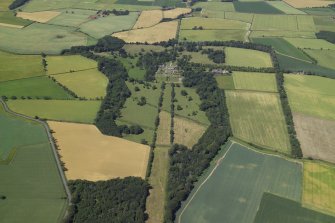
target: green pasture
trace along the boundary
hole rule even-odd
[[[85,70],[92,69],[97,67],[97,62],[95,61],[79,55],[70,55],[68,56],[48,56],[46,57],[47,65],[47,74],[50,75],[68,73],[76,71],[80,71]]]
[[[154,131],[152,128],[148,128],[141,126],[141,127],[144,131],[144,132],[138,135],[132,134],[127,135],[123,135],[123,138],[134,142],[141,143],[143,139],[147,141],[150,146],[151,142],[152,144]],[[119,119],[120,120],[116,120],[116,124],[119,125],[129,125],[127,126],[133,125],[138,123],[131,123],[127,121],[123,121]]]
[[[323,67],[329,68],[335,70],[335,63],[334,65],[335,57],[335,50],[317,50],[313,49],[313,50],[308,49],[304,49],[305,52],[317,61],[317,64]]]
[[[295,75],[285,74],[285,88],[287,92],[288,97],[290,106],[293,112],[297,112],[326,119],[335,120],[335,90],[334,88],[335,84],[335,80],[327,78],[315,76]]]
[[[23,6],[23,11],[32,12],[38,11],[42,11],[58,9],[71,8],[75,4],[81,0],[32,0]]]
[[[237,223],[252,223],[261,201],[264,192],[269,192],[298,201],[301,199],[302,175],[301,164],[294,162],[275,156],[262,154],[237,143],[233,143],[228,149],[223,149],[217,156],[209,169],[197,184],[190,196],[183,204],[181,209],[177,215],[177,222],[182,223],[218,222]]]
[[[73,46],[87,45],[87,36],[79,32],[76,32],[74,28],[57,26],[45,24],[35,23],[23,29],[17,29],[2,27],[0,29],[0,49],[11,52],[26,54],[39,54],[43,52],[50,54],[59,54],[63,49],[67,49]]]
[[[240,21],[249,23],[253,23],[252,22],[254,15],[254,14],[245,13],[231,12],[225,12],[224,16],[226,20],[227,19],[228,19]]]
[[[128,15],[124,16],[119,16],[111,15],[93,20],[90,21],[81,25],[80,26],[80,31],[81,31],[95,38],[101,38],[112,33],[131,29],[135,23],[139,14],[136,12],[132,12]]]
[[[316,31],[316,29],[313,17],[308,15],[300,15],[296,17],[297,19],[298,30],[301,31]]]
[[[13,1],[11,0],[2,0],[0,3],[0,11],[6,11],[10,9],[8,8],[9,6]]]
[[[299,202],[289,199],[281,197],[280,196],[268,193],[264,193],[259,209],[255,218],[254,223],[281,223],[284,221],[288,223],[331,223],[335,221],[335,217],[328,215],[303,207]]]
[[[202,54],[199,52],[185,52],[185,50],[182,54],[183,56],[186,55],[184,56],[189,56],[191,57],[190,62],[196,63],[207,64],[216,64],[210,59],[209,59],[207,54]]]
[[[172,88],[171,84],[166,84],[164,91],[163,99],[162,110],[164,110],[168,112],[172,111],[171,110],[171,96]]]
[[[0,82],[0,96],[7,96],[9,99],[11,96],[15,96],[18,98],[22,97],[41,98],[48,97],[54,99],[72,99],[73,97],[67,93],[64,89],[49,78],[45,76],[40,77],[36,77],[14,80],[10,81]]]
[[[106,90],[108,83],[108,79],[105,75],[99,72],[96,68],[82,71],[61,74],[51,76],[56,79],[60,83],[65,86],[76,94],[80,97],[89,98],[87,99],[103,98],[106,94]]]
[[[209,10],[210,11],[217,11],[221,13],[228,11],[235,11],[235,9],[233,3],[229,2],[222,2],[209,1],[205,2],[196,2],[192,7],[192,8],[196,8],[200,7],[201,8],[205,11]]]
[[[285,13],[286,14],[295,14],[297,15],[302,14],[306,14],[305,12],[301,11],[300,10],[293,7],[283,1],[267,1],[266,3],[279,10]]]
[[[124,66],[127,70],[128,72],[128,76],[137,80],[143,80],[145,79],[145,75],[146,71],[145,70],[140,68],[141,67],[136,66],[138,59],[137,57],[133,58],[127,57],[128,58],[118,57],[118,59]]]
[[[0,187],[1,195],[6,196],[6,199],[0,201],[0,209],[1,221],[6,222],[44,222],[51,223],[60,221],[64,214],[66,206],[65,193],[56,165],[47,136],[45,129],[39,124],[20,118],[11,115],[7,113],[0,107],[0,158],[3,151],[15,149],[14,157],[8,165],[0,163],[0,174],[1,182]]]
[[[232,130],[234,136],[248,142],[273,150],[285,153],[290,154],[291,150],[285,119],[282,109],[280,100],[278,95],[274,93],[266,93],[247,91],[236,90],[234,91],[226,91],[226,97]]]
[[[4,81],[13,80],[32,77],[45,75],[42,64],[42,60],[41,56],[25,55],[18,55],[7,53],[0,51],[0,82]]]
[[[324,49],[335,50],[335,44],[333,44],[325,40],[321,39],[317,39],[301,38],[285,38],[286,41],[298,48],[305,49]]]
[[[271,58],[269,54],[264,52],[254,50],[239,48],[226,47],[225,49],[226,57],[226,64],[231,66],[252,67],[258,68],[263,67],[272,67],[272,63]]]
[[[274,73],[267,73],[247,72],[236,72],[234,71],[232,75],[233,77],[234,85],[235,89],[242,90],[252,90],[257,91],[274,92],[278,92],[277,87],[276,78]]]
[[[218,86],[220,89],[229,90],[233,90],[235,89],[233,77],[232,75],[218,75],[216,76],[215,77],[215,78],[217,82]]]
[[[236,30],[234,29],[246,30],[248,25],[244,22],[233,20],[224,19],[210,18],[194,17],[190,17],[192,18],[188,18],[182,19],[180,28],[183,29],[192,29],[195,27],[201,27],[206,30],[207,29],[221,29]]]
[[[245,1],[246,2],[237,1],[235,1],[233,2],[235,10],[238,12],[246,13],[265,14],[284,14],[282,11],[272,6],[266,2],[262,1],[249,2]]]
[[[97,113],[100,107],[101,101],[90,101],[68,100],[8,100],[8,106],[14,111],[32,117],[38,116],[40,118],[51,120],[64,121],[84,123],[93,123]]]
[[[334,20],[333,20],[332,16],[314,16],[314,20],[316,28],[319,31],[330,31],[335,32]]]
[[[228,41],[233,40],[240,41],[244,41],[246,36],[246,30],[180,30],[179,35],[179,40],[184,40],[197,42],[198,41]]]
[[[315,27],[313,19],[313,17],[308,15],[259,15],[259,14],[254,16],[254,19],[252,25],[252,30],[263,30],[261,31],[268,30],[273,30],[300,31],[313,32],[315,31]]]
[[[165,48],[161,46],[157,45],[153,45],[135,44],[125,44],[123,48],[127,53],[132,54],[132,55],[137,54],[141,52],[151,52],[149,51],[157,52],[161,52],[165,50]]]
[[[319,7],[315,7],[311,8],[307,8],[301,9],[303,11],[308,14],[313,15],[325,16],[330,15],[335,15],[335,10],[329,7],[325,7],[317,8]]]
[[[31,21],[20,18],[15,16],[14,12],[13,11],[9,11],[3,12],[0,11],[0,23],[3,23],[15,25],[26,26],[32,23]]]
[[[64,9],[61,14],[56,17],[47,23],[50,24],[65,26],[70,26],[77,27],[83,23],[88,21],[90,20],[89,17],[96,14],[96,11],[90,10],[70,9]]]
[[[267,30],[263,31],[260,30],[256,31],[252,31],[250,35],[251,38],[270,37],[281,37],[298,38],[316,38],[315,33],[315,32],[296,31],[282,30]]]

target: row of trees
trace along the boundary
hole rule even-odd
[[[203,55],[204,54],[207,54],[209,59],[213,61],[213,62],[218,64],[225,63],[225,58],[226,56],[224,50],[215,50],[208,48],[210,49],[206,49],[202,50]]]
[[[13,10],[23,5],[29,1],[30,0],[15,0],[9,5],[9,9],[12,10]]]

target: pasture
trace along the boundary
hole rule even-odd
[[[320,49],[327,50],[335,50],[335,45],[325,40],[321,39],[300,38],[299,38],[285,38],[286,41],[298,48],[305,49],[317,49],[322,50]]]
[[[313,58],[316,59],[318,65],[329,68],[335,70],[335,63],[334,65],[335,57],[335,50],[316,50],[304,49],[305,52]]]
[[[163,10],[163,17],[169,19],[176,19],[180,16],[186,14],[191,13],[192,10],[189,8],[175,8],[173,9],[167,10]]]
[[[48,24],[51,24],[65,26],[70,26],[77,27],[82,24],[89,21],[90,20],[90,16],[92,16],[96,14],[96,11],[91,10],[71,9],[65,9],[61,11],[61,14],[49,21]]]
[[[20,18],[29,20],[41,23],[46,23],[52,19],[56,17],[60,14],[60,12],[54,11],[42,11],[40,12],[31,12],[33,13],[27,12],[18,12],[16,16]]]
[[[194,42],[201,41],[228,41],[233,40],[240,41],[244,41],[246,36],[247,31],[245,30],[226,30],[220,29],[222,30],[180,30],[179,35],[179,40],[184,41],[186,41],[185,40]]]
[[[137,54],[143,51],[144,52],[148,52],[152,51],[155,52],[160,52],[164,51],[165,48],[161,46],[156,45],[132,44],[125,44],[123,48],[127,53],[132,54],[132,55]]]
[[[168,112],[172,111],[171,110],[171,98],[172,88],[171,84],[166,84],[165,86],[164,93],[163,97],[162,110],[164,110]]]
[[[330,31],[335,32],[334,22],[332,16],[314,16],[314,20],[316,27],[318,31]]]
[[[14,13],[15,12],[9,11],[0,11],[0,22],[2,25],[3,26],[7,24],[8,25],[14,25],[15,28],[15,24],[18,27],[26,26],[32,23],[31,21],[16,17]]]
[[[0,82],[5,81],[20,79],[32,77],[37,76],[41,76],[45,75],[42,64],[42,60],[41,56],[25,55],[18,55],[7,53],[0,51]]]
[[[306,14],[306,13],[295,8],[291,6],[283,1],[267,1],[266,3],[279,10],[285,13],[286,14],[295,14],[297,15],[302,14]]]
[[[46,97],[54,99],[73,99],[73,97],[67,93],[64,89],[49,78],[45,76],[40,77],[35,77],[15,80],[9,81],[0,82],[0,96],[6,96],[9,98],[13,96],[20,98],[21,97],[42,98]]]
[[[138,42],[143,43],[147,42],[149,44],[163,41],[167,41],[176,37],[176,35],[178,27],[178,22],[176,21],[171,21],[169,22],[164,22],[148,28],[139,29],[115,33],[112,35],[114,36],[121,39],[128,43],[134,43]]]
[[[233,77],[232,75],[218,75],[216,76],[215,77],[215,78],[217,82],[218,86],[220,89],[229,90],[233,90],[235,89]]]
[[[8,100],[8,105],[13,111],[32,117],[39,116],[37,117],[50,120],[67,121],[71,122],[88,123],[93,123],[97,113],[100,107],[101,101],[88,101],[66,100]]]
[[[288,97],[290,106],[293,112],[295,112],[317,117],[329,120],[335,120],[335,115],[333,111],[335,110],[335,93],[334,88],[335,80],[322,77],[314,76],[292,75],[287,74],[285,77],[285,87]]]
[[[65,193],[56,165],[55,160],[44,127],[38,123],[7,114],[0,105],[0,174],[1,182],[0,187],[1,195],[6,196],[6,199],[0,201],[1,205],[0,212],[2,222],[57,222],[63,217],[66,206]],[[9,165],[1,162],[4,157],[4,150],[8,151],[14,149],[15,151]]]
[[[232,130],[234,136],[243,140],[257,145],[266,148],[284,153],[290,154],[291,148],[288,135],[287,128],[279,97],[277,94],[271,93],[265,93],[246,91],[239,91],[226,91],[226,97]]]
[[[145,78],[145,70],[135,65],[137,64],[138,58],[137,57],[133,58],[128,57],[126,58],[120,57],[116,58],[121,62],[122,62],[123,66],[127,69],[129,77],[138,80],[144,80]]]
[[[79,55],[70,55],[68,56],[48,56],[46,57],[47,65],[47,74],[50,75],[60,74],[91,69],[96,68],[97,66],[97,62],[95,61]]]
[[[134,29],[145,28],[153,26],[159,23],[163,18],[163,12],[160,10],[149,10],[147,11],[142,11],[135,24],[133,28]]]
[[[198,183],[189,197],[183,204],[181,209],[178,213],[177,218],[177,223],[190,222],[194,223],[201,222],[229,222],[252,223],[261,201],[264,192],[270,192],[298,201],[301,199],[302,174],[300,163],[294,162],[272,155],[266,155],[248,148],[244,146],[233,142],[227,149],[222,149],[217,156],[210,167]]]
[[[4,0],[0,2],[0,11],[7,11],[9,6],[12,2],[12,0]]]
[[[157,135],[156,144],[162,146],[169,146],[170,144],[170,138],[171,120],[171,115],[170,113],[165,111],[161,111],[159,114],[160,122],[157,131]]]
[[[192,29],[195,27],[201,27],[206,30],[207,29],[225,29],[236,30],[234,29],[246,30],[248,25],[244,22],[232,20],[225,19],[209,18],[196,17],[192,17],[190,18],[185,18],[181,20],[181,29]]]
[[[239,1],[235,1],[233,2],[235,10],[238,12],[246,13],[265,14],[284,14],[284,12],[272,6],[266,2],[264,1],[250,1],[252,2],[244,1],[245,2]]]
[[[334,3],[333,1],[317,0],[282,0],[284,1],[288,4],[296,8],[304,8],[321,7],[325,7],[329,5],[330,4]]]
[[[66,173],[67,179],[71,180],[80,179],[93,181],[113,179],[118,177],[123,178],[128,176],[145,177],[149,153],[149,148],[148,146],[136,143],[120,138],[101,134],[99,130],[93,125],[58,122],[47,122],[51,129],[54,131],[53,135],[57,141],[58,146],[62,161],[64,162],[67,169]]]
[[[249,23],[251,24],[253,20],[254,14],[243,13],[233,12],[225,12],[224,16],[225,18],[226,19],[235,20],[244,22]]]
[[[238,48],[227,47],[225,48],[226,58],[226,64],[231,66],[250,67],[260,68],[261,67],[272,67],[272,62],[269,54],[264,52],[254,50]]]
[[[205,12],[208,11],[213,11],[219,13],[217,14],[222,14],[222,13],[227,11],[230,12],[234,12],[235,10],[233,3],[229,2],[220,2],[212,1],[208,1],[206,2],[197,2],[193,5],[192,9],[193,8],[201,7]]]
[[[259,15],[259,14],[254,16],[254,19],[252,25],[252,30],[276,30],[297,31],[308,31],[313,32],[315,31],[315,27],[314,23],[313,18],[312,16],[304,15]]]
[[[233,76],[234,86],[235,89],[244,90],[262,91],[269,92],[278,92],[277,87],[276,78],[274,73],[267,73],[247,72],[233,72]]]
[[[268,37],[281,37],[300,38],[316,38],[315,33],[316,32],[308,31],[299,31],[281,30],[268,30],[264,31],[258,30],[256,31],[252,31],[250,35],[251,38]]]

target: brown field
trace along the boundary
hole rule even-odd
[[[300,8],[317,7],[325,7],[329,5],[334,3],[333,1],[321,0],[284,0],[286,3],[296,8]]]
[[[176,9],[168,10],[163,11],[163,17],[165,18],[174,19],[178,18],[178,16],[185,14],[187,14],[191,12],[191,8],[174,8]]]
[[[133,29],[145,28],[153,26],[159,23],[163,18],[163,14],[161,10],[149,10],[147,11],[142,11],[140,15],[137,20],[136,24],[134,25]]]
[[[297,113],[293,113],[295,126],[298,138],[300,142],[304,157],[311,157],[315,159],[319,159],[335,163],[335,155],[334,151],[335,139],[335,121],[328,120],[324,120],[319,118],[301,114]]]
[[[138,29],[127,31],[116,33],[112,35],[123,40],[128,43],[137,43],[135,42],[144,43],[146,42],[150,44],[163,41],[167,41],[176,37],[176,35],[178,27],[178,21],[172,21],[168,22],[164,22],[148,28]]]
[[[150,148],[148,146],[136,143],[120,138],[104,135],[93,125],[48,121],[50,128],[54,131],[53,135],[57,142],[61,159],[65,163],[65,167],[69,170],[65,171],[68,180],[81,179],[94,181],[111,179],[120,177],[121,178],[129,176],[145,177]]]
[[[171,119],[171,114],[165,111],[161,111],[159,115],[160,119],[160,123],[157,130],[157,139],[156,144],[159,145],[170,145],[170,133]]]
[[[188,148],[192,148],[198,141],[205,131],[206,131],[207,127],[190,120],[176,116],[174,118],[174,141],[175,143],[184,145],[188,147]]]
[[[43,11],[39,12],[31,12],[33,13],[27,12],[18,12],[16,16],[21,18],[42,23],[45,23],[49,21],[60,14],[61,14],[61,12],[51,11]]]

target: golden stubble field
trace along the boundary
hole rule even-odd
[[[120,178],[130,176],[145,177],[150,148],[148,146],[126,140],[121,138],[103,135],[94,125],[59,122],[50,121],[48,122],[50,129],[54,131],[53,135],[56,140],[61,158],[68,170],[65,172],[68,180],[83,179],[93,181],[104,180],[121,177]]]
[[[142,11],[136,23],[133,28],[134,29],[144,28],[153,26],[159,23],[163,18],[163,14],[161,10],[149,10],[147,11]]]
[[[186,14],[191,13],[192,10],[189,8],[176,8],[174,9],[168,10],[164,10],[163,13],[164,18],[175,19],[179,17],[181,15],[182,15]]]
[[[31,12],[33,13],[27,12],[18,12],[16,16],[21,18],[42,23],[45,23],[49,21],[54,18],[60,14],[61,14],[61,12],[53,11],[42,11],[40,12]]]

